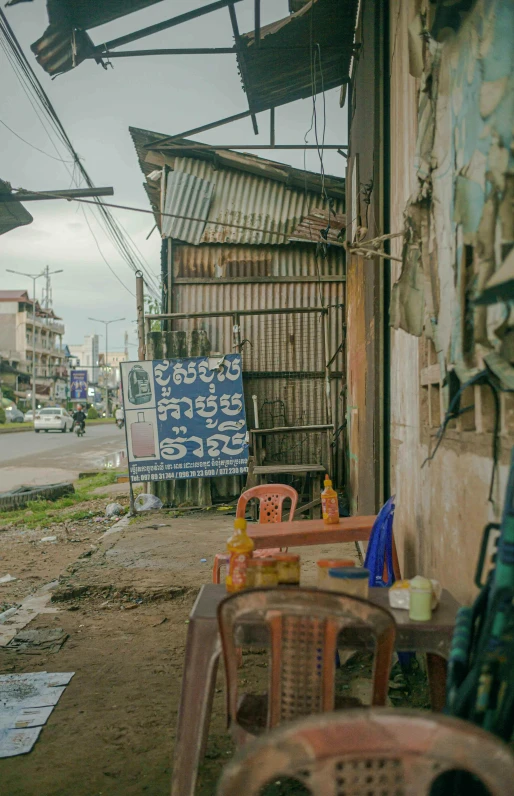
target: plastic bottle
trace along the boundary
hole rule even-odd
[[[432,614],[432,585],[430,580],[421,576],[416,576],[410,582],[410,591],[409,614],[410,619],[418,621],[430,621]]]
[[[321,495],[322,511],[323,520],[325,524],[337,524],[339,521],[339,516],[338,499],[336,491],[332,487],[332,483],[327,474],[324,481],[324,489]]]
[[[254,547],[254,542],[248,535],[246,531],[247,524],[245,518],[237,518],[234,522],[234,533],[227,541],[227,551],[230,556],[228,568],[228,573],[225,580],[227,592],[236,592],[245,588],[246,584],[246,577],[247,563],[252,554]]]

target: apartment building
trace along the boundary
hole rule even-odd
[[[35,355],[36,399],[45,402],[52,400],[61,395],[68,378],[65,354],[62,341],[65,329],[61,319],[50,309],[43,308],[38,301],[30,298],[26,290],[0,290],[0,354],[4,360],[17,364],[20,370],[32,374],[33,351]],[[27,384],[27,394],[32,388],[32,384]],[[23,400],[27,395],[19,393],[19,397]]]

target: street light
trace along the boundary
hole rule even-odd
[[[32,407],[32,417],[33,425],[35,426],[36,393],[36,387],[35,348],[35,315],[36,299],[35,286],[36,280],[43,276],[49,276],[63,272],[63,269],[59,269],[51,272],[44,271],[37,275],[20,272],[10,269],[6,269],[7,272],[26,277],[32,279],[33,283],[33,300],[32,323]]]
[[[109,409],[108,386],[107,368],[108,364],[107,362],[108,352],[108,328],[109,324],[126,320],[125,318],[114,319],[106,321],[89,317],[88,319],[95,322],[103,323],[105,326],[105,358],[106,380],[105,379],[106,387],[106,417],[110,417]]]

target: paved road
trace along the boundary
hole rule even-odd
[[[32,431],[6,434],[0,435],[0,491],[6,491],[22,484],[35,484],[52,483],[77,477],[79,472],[98,469],[108,466],[118,466],[125,455],[125,432],[112,425],[103,425],[91,426],[87,425],[85,437],[80,438],[70,433],[51,432],[37,434]]]

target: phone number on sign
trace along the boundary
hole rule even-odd
[[[243,474],[247,472],[247,464],[246,461],[244,465],[225,467],[189,469],[182,469],[166,468],[163,472],[161,467],[152,467],[151,465],[141,466],[137,469],[133,467],[130,468],[131,479],[135,483],[143,481],[154,481],[174,479],[189,478],[217,477],[222,476]]]

